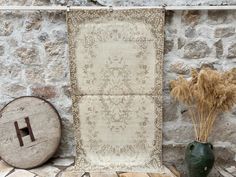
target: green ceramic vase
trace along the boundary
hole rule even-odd
[[[188,173],[188,177],[207,177],[207,176],[210,172],[214,164],[215,159],[213,149],[213,145],[210,143],[203,143],[195,141],[194,141],[187,146],[185,157],[185,161],[187,168]]]

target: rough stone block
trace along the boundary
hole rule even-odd
[[[215,43],[214,44],[216,53],[216,57],[219,58],[221,58],[223,54],[224,50],[223,47],[223,43],[221,39],[219,40]]]
[[[229,37],[235,34],[235,28],[233,27],[219,27],[221,28],[216,28],[215,33],[216,34],[214,34],[216,38],[224,38]]]
[[[29,15],[25,22],[25,27],[26,31],[29,31],[34,29],[35,30],[39,30],[41,27],[42,20],[42,16],[40,12],[36,12],[29,14]]]
[[[1,45],[0,46],[0,56],[3,56],[5,51],[5,47]]]
[[[184,48],[184,57],[190,59],[197,59],[204,58],[210,53],[210,49],[207,44],[206,42],[202,41],[193,41],[195,42],[191,42],[187,44]]]
[[[45,83],[45,77],[44,75],[45,69],[40,67],[29,67],[25,69],[25,74],[24,72],[26,82],[32,84],[41,84]]]
[[[36,175],[28,171],[24,170],[17,169],[12,173],[7,176],[8,177],[35,177]]]
[[[4,21],[5,22],[1,22],[0,25],[0,36],[8,36],[12,34],[13,30],[13,26],[10,22]]]
[[[57,95],[56,91],[56,87],[54,86],[38,86],[40,87],[35,87],[31,88],[32,94],[32,95],[40,97],[46,99],[50,99],[55,98],[56,94]]]
[[[0,176],[3,177],[10,173],[14,168],[10,166],[1,160],[0,163]]]
[[[31,169],[30,172],[34,173],[41,177],[56,177],[56,176],[60,171],[61,170],[53,166],[47,165],[46,165],[33,169]]]
[[[183,11],[182,16],[182,22],[186,25],[194,26],[198,24],[201,17],[200,11],[195,11],[189,10],[191,11]]]
[[[232,44],[228,49],[228,53],[227,58],[236,58],[236,43],[234,44]]]
[[[228,15],[228,11],[222,10],[223,11],[213,10],[209,10],[208,13],[208,17],[209,21],[207,21],[211,24],[220,24],[225,22],[226,21],[229,14]]]
[[[39,57],[37,49],[34,47],[20,47],[16,49],[15,52],[14,52],[20,63],[21,62],[23,64],[29,65],[30,63],[31,65],[34,64],[39,63]]]

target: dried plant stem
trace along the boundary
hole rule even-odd
[[[212,114],[214,110],[213,108],[212,110],[210,110],[209,114],[207,115],[209,116],[207,116],[205,121],[203,121],[202,133],[200,138],[202,141],[206,141],[206,138],[208,133],[206,132],[208,132],[209,124],[209,123],[212,119]]]
[[[176,80],[171,82],[171,88],[172,86],[171,95],[188,106],[191,119],[193,124],[195,135],[197,140],[201,142],[206,142],[208,139],[217,116],[221,112],[230,111],[236,103],[236,68],[226,72],[222,73],[217,71],[206,68],[199,71],[193,69],[191,81],[182,77]]]
[[[193,112],[193,111],[190,107],[189,111],[191,115],[190,116],[192,120],[195,134],[195,137],[198,137],[197,124],[196,118],[194,113]],[[197,140],[198,140],[198,139],[197,138]]]
[[[213,115],[211,115],[211,118],[210,118],[208,123],[206,127],[206,130],[205,139],[203,140],[207,141],[209,135],[212,129],[214,123],[217,116],[217,112],[213,111]]]

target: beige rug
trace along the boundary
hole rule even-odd
[[[163,32],[164,22],[164,12],[162,9],[150,8],[126,9],[110,11],[105,9],[88,10],[74,10],[69,12],[67,16],[69,38],[70,60],[71,80],[74,118],[76,135],[77,151],[76,168],[82,171],[134,171],[157,172],[162,170],[161,158],[162,154],[161,148],[162,144],[162,71],[164,36]]]

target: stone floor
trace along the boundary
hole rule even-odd
[[[74,158],[60,158],[58,159],[53,159],[48,162],[42,166],[41,166],[37,168],[27,170],[14,168],[5,163],[4,161],[0,160],[0,177],[172,177],[176,176],[171,174],[173,173],[168,169],[167,170],[168,175],[153,174],[139,173],[126,173],[122,172],[106,173],[80,173],[77,171],[73,170],[74,168]]]
[[[44,165],[37,168],[31,169],[29,170],[17,169],[8,165],[4,161],[0,160],[0,177],[166,177],[169,175],[164,175],[164,176],[156,174],[132,174],[115,172],[111,174],[111,173],[107,174],[103,173],[83,173],[79,174],[78,172],[73,171],[74,158],[60,158],[58,159],[53,159]],[[236,164],[235,166],[231,166],[226,168],[219,167],[219,166],[215,167],[215,168],[218,172],[220,176],[218,177],[236,177]],[[180,177],[180,174],[174,169],[170,169],[174,174],[175,172],[176,177]]]

